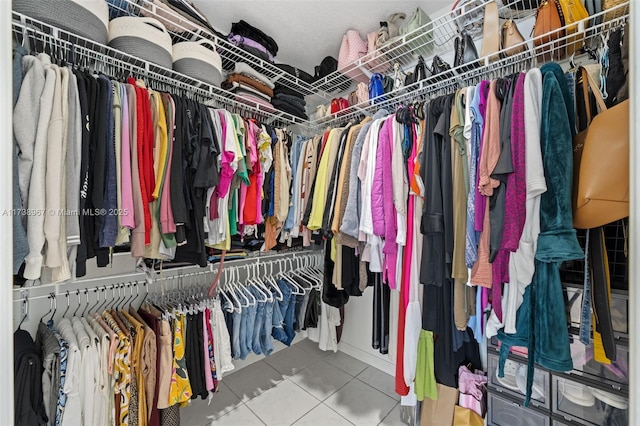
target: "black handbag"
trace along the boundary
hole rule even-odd
[[[480,66],[478,53],[472,38],[469,34],[463,31],[455,40],[455,53],[454,68],[462,66],[461,70],[464,71]]]
[[[316,82],[332,74],[337,71],[337,67],[338,63],[337,59],[331,56],[327,56],[321,61],[320,65],[314,67],[314,77],[312,82]],[[351,84],[351,80],[342,78],[331,87],[328,91],[332,93],[335,92],[342,92],[346,91],[350,88]]]
[[[387,76],[385,76],[383,80],[383,89],[385,94],[386,94],[394,90],[394,82],[395,84],[393,77]]]
[[[423,80],[427,78],[427,68],[424,59],[420,54],[418,57],[418,62],[415,67],[414,70],[413,74],[414,82],[422,81]]]
[[[439,57],[436,54],[433,58],[432,63],[431,73],[434,78],[435,76],[435,81],[440,81],[449,78],[453,76],[453,72],[451,70],[451,66],[446,62]]]
[[[316,81],[329,75],[337,70],[337,63],[338,65],[337,59],[331,56],[328,56],[323,59],[319,65],[314,67],[315,75],[315,79]]]

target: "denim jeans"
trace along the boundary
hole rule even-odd
[[[282,287],[278,281],[278,285],[283,295],[283,300],[280,301],[276,300],[274,302],[273,317],[272,321],[273,327],[272,336],[277,340],[284,343],[287,341],[287,335],[284,330],[284,316],[288,307],[289,301],[291,295],[291,291],[286,285]]]
[[[283,340],[277,339],[289,346],[295,337],[295,332],[293,328],[293,324],[295,320],[295,315],[296,295],[292,294],[292,290],[289,284],[282,280],[278,281],[278,285],[283,294],[288,293],[288,299],[286,296],[280,304],[280,307],[284,321],[284,332],[287,337]]]
[[[257,310],[257,303],[253,305],[248,307],[247,308],[247,320],[245,325],[246,329],[245,342],[245,348],[248,353],[252,351],[253,342],[254,328]],[[253,294],[249,289],[246,293]],[[247,294],[247,297],[249,297],[249,294]]]
[[[582,297],[581,316],[579,335],[580,342],[589,348],[591,345],[591,322],[592,318],[591,313],[591,278],[589,274],[589,264],[588,260],[589,252],[589,248],[590,230],[586,230],[585,256],[584,279],[584,284]]]
[[[240,354],[239,358],[242,360],[246,359],[249,352],[249,347],[248,349],[246,345],[247,333],[247,325],[249,313],[249,307],[243,307],[240,317],[239,336],[239,340]]]
[[[234,311],[231,316],[232,320],[232,331],[231,335],[232,349],[232,355],[233,359],[238,359],[241,355],[240,338],[241,314],[236,311]]]
[[[265,306],[265,302],[258,302],[256,306],[255,320],[253,326],[251,330],[251,347],[253,352],[258,355],[262,354],[260,343],[260,334],[263,327]],[[260,296],[259,292],[253,287],[250,287],[249,291],[250,290],[254,297],[259,298]]]
[[[273,323],[274,301],[270,302],[264,302],[264,316],[262,324],[262,329],[260,333],[260,344],[262,352],[266,356],[270,355],[273,351],[273,345],[271,339],[272,331],[273,327]]]

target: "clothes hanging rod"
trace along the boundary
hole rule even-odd
[[[105,72],[109,70],[125,74],[129,72],[174,89],[182,90],[188,95],[195,96],[203,100],[211,99],[223,106],[240,111],[265,121],[266,124],[277,123],[307,127],[307,121],[282,111],[266,109],[257,103],[233,101],[234,94],[221,88],[149,62],[50,25],[21,14],[14,12],[12,25],[14,36],[23,40],[26,38],[28,43],[42,43],[42,48],[35,51],[44,51],[49,48],[51,53],[66,56],[67,62],[74,61],[81,62],[94,61],[86,65]],[[32,46],[32,50],[37,47]]]
[[[488,58],[479,58],[480,66],[470,69],[468,64],[464,64],[445,72],[425,79],[392,91],[370,100],[369,103],[383,98],[386,100],[364,107],[360,104],[358,110],[351,107],[342,111],[331,120],[316,120],[310,123],[317,131],[326,127],[334,127],[340,123],[344,123],[363,114],[370,115],[383,108],[399,106],[417,98],[427,98],[445,92],[451,93],[456,89],[487,78],[493,78],[505,76],[518,71],[524,71],[538,64],[537,56],[550,55],[554,56],[558,53],[564,53],[566,60],[571,58],[567,53],[569,46],[576,41],[576,34],[572,33],[535,47],[529,47],[534,39],[527,40],[519,45],[527,46],[526,50],[515,55],[501,58],[493,62],[488,62]],[[576,23],[581,34],[587,39],[598,37],[602,34],[624,25],[628,20],[629,3],[626,2]],[[580,27],[592,19],[603,16],[606,12],[621,15],[614,18],[588,28]],[[548,35],[542,35],[534,40],[546,38]]]
[[[315,88],[326,90],[337,85],[348,83],[363,76],[370,76],[372,72],[387,73],[397,62],[403,70],[407,71],[410,65],[415,64],[418,54],[422,51],[425,61],[435,55],[442,55],[455,50],[453,41],[459,33],[461,28],[478,27],[482,28],[484,8],[491,0],[486,0],[473,5],[447,12],[405,35],[397,37],[339,70],[315,82]],[[522,0],[501,1],[499,9],[499,17],[503,20],[509,19],[518,20],[534,17],[537,10],[520,10]],[[628,13],[629,0],[614,7],[590,16],[587,20],[603,18],[608,14]],[[472,34],[475,41],[479,40],[481,31]],[[426,56],[423,52],[429,52]]]
[[[151,283],[148,283],[145,271],[141,271],[132,273],[60,283],[14,289],[14,302],[20,302],[26,299],[33,300],[49,297],[52,293],[57,296],[64,295],[68,292],[74,294],[78,291],[82,292],[87,291],[99,290],[105,287],[110,289],[114,286],[137,283],[152,286],[160,285],[168,280],[183,280],[190,277],[203,277],[210,275],[212,279],[217,273],[216,264],[210,264],[206,270],[200,270],[185,272],[185,268],[175,268],[164,270],[158,275],[154,275]],[[246,265],[250,267],[252,262],[257,265],[269,263],[287,266],[287,259],[313,259],[320,258],[321,253],[312,251],[263,255],[250,258],[225,261],[222,269],[242,268]],[[166,271],[174,272],[165,274]],[[194,268],[192,265],[187,268]],[[202,284],[211,284],[207,282]],[[35,295],[28,294],[39,293]]]
[[[284,71],[273,64],[252,54],[233,44],[225,38],[221,38],[203,25],[184,17],[172,9],[159,7],[152,0],[124,0],[110,3],[111,8],[127,15],[151,17],[164,24],[169,24],[173,40],[182,41],[198,41],[204,39],[210,40],[216,44],[216,49],[223,59],[233,63],[243,62],[248,64],[258,71],[265,75],[274,82],[279,82],[305,95],[316,95],[329,100],[331,95],[318,91],[314,86],[295,76]]]

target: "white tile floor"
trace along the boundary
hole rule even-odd
[[[250,426],[254,425],[281,426],[289,425],[304,426],[335,426],[364,425],[401,426],[400,417],[399,397],[395,394],[393,377],[346,354],[320,351],[315,342],[303,341],[223,377],[220,392],[212,396],[211,401],[194,400],[190,406],[181,410],[181,426]]]

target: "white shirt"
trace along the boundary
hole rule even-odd
[[[71,323],[69,319],[64,318],[59,321],[56,327],[62,337],[68,344],[66,377],[63,389],[67,399],[62,420],[62,425],[80,426],[83,425],[82,416],[82,407],[80,395],[82,359],[76,336]]]

